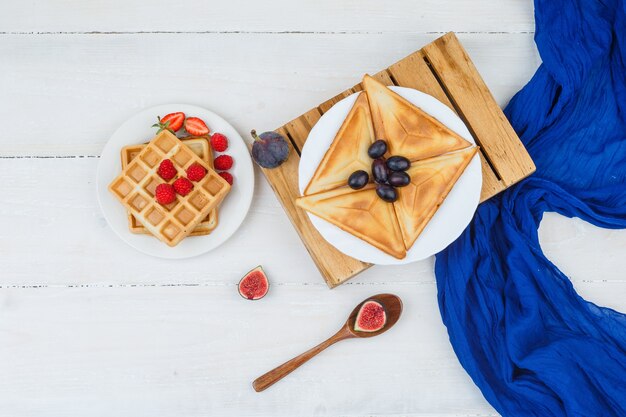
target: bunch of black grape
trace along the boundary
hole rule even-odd
[[[410,183],[410,177],[406,172],[410,166],[410,161],[406,158],[402,156],[391,156],[385,160],[383,156],[387,151],[387,145],[386,141],[380,139],[371,144],[368,150],[368,155],[373,159],[372,166],[372,174],[373,178],[376,183],[376,192],[379,197],[387,202],[395,202],[398,198],[396,187],[404,187]],[[362,189],[369,181],[369,174],[363,170],[358,170],[351,174],[348,180],[348,185],[353,189]]]

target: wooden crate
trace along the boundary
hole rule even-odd
[[[450,32],[373,76],[386,84],[413,88],[432,95],[455,111],[465,123],[480,148],[483,179],[481,202],[491,197],[531,174],[535,169],[533,162],[454,33]],[[331,289],[351,278],[371,265],[345,255],[329,244],[317,231],[304,211],[295,205],[295,200],[300,194],[298,188],[298,170],[300,152],[312,128],[322,115],[337,102],[355,92],[362,90],[362,86],[357,84],[275,130],[290,139],[293,148],[287,161],[278,168],[263,171],[310,254]]]

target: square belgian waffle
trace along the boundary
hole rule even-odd
[[[210,166],[213,168],[213,156],[210,144],[210,139],[206,136],[190,137],[180,138],[183,143]],[[200,236],[209,234],[218,226],[218,210],[216,207],[196,226],[189,236]],[[122,170],[142,151],[146,144],[126,145],[121,151]],[[151,234],[135,217],[130,211],[128,214],[129,225],[129,229],[132,233],[141,234]]]
[[[152,234],[170,246],[174,246],[191,233],[195,228],[212,210],[218,206],[230,190],[230,185],[213,170],[210,166],[187,147],[183,142],[166,129],[153,138],[144,148],[109,185],[109,189],[135,218]],[[160,205],[156,200],[154,194],[156,187],[165,181],[158,175],[157,170],[160,162],[165,159],[171,159],[179,175],[183,175],[191,164],[196,163],[204,167],[208,172],[202,180],[193,183],[194,189],[186,196],[177,195],[174,202],[166,206]]]

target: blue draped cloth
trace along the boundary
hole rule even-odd
[[[537,172],[529,178],[479,206],[474,219],[458,240],[437,256],[435,265],[440,311],[454,349],[461,363],[488,401],[504,416],[562,416],[593,417],[626,416],[626,315],[584,300],[577,294],[568,278],[544,255],[539,244],[537,230],[544,212],[555,212],[568,217],[577,217],[600,227],[617,229],[626,227],[626,4],[624,0],[535,0],[536,35],[535,40],[543,63],[531,80],[511,101],[505,112],[536,163]]]

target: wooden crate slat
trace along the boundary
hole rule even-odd
[[[355,93],[363,90],[363,88],[361,84],[359,84],[361,83],[357,84],[350,89],[355,92]]]
[[[417,89],[433,96],[448,106],[461,117],[476,140],[481,146],[481,164],[483,173],[482,202],[535,171],[534,164],[508,122],[454,34],[450,33],[383,70],[372,75],[386,85],[399,85]],[[311,223],[306,212],[295,206],[295,199],[299,197],[298,178],[299,152],[306,141],[310,131],[324,113],[340,100],[362,89],[362,84],[357,84],[312,109],[281,127],[276,131],[290,138],[292,147],[289,159],[279,168],[263,171],[323,277],[331,289],[371,266],[343,254],[325,241]]]
[[[301,116],[287,123],[284,127],[287,131],[298,151],[301,151],[311,129],[317,122],[322,115],[316,107]]]
[[[448,106],[456,113],[455,109],[446,93],[424,59],[422,51],[418,51],[394,64],[388,68],[390,75],[398,85],[416,89],[426,93],[436,98]],[[494,195],[503,190],[505,187],[494,172],[492,168],[486,160],[481,147],[480,153],[483,178],[483,184],[480,201],[484,201]]]
[[[389,75],[388,71],[385,69],[386,70],[379,71],[379,72],[372,75],[373,78],[375,78],[381,82],[386,85],[394,85],[393,81]],[[363,89],[362,83],[360,83],[349,89],[355,92],[362,91]]]
[[[481,203],[492,197],[505,189],[506,187],[503,183],[497,176],[492,167],[486,159],[481,146],[479,153],[480,155],[482,173],[482,177],[483,182],[481,192],[480,201]]]
[[[437,76],[445,87],[448,97],[452,98],[452,103],[477,139],[489,163],[503,182],[505,186],[509,186],[531,174],[536,169],[533,162],[502,111],[491,94],[466,52],[453,33],[448,33],[422,49]]]
[[[344,98],[347,97],[355,92],[351,89],[348,89],[328,100],[319,105],[318,108],[319,110],[322,114],[329,110],[332,106]]]
[[[391,78],[387,69],[378,72],[372,75],[372,77],[376,79],[386,85],[394,85],[393,81]]]
[[[425,62],[421,51],[417,51],[389,67],[388,71],[398,85],[419,90],[436,98],[445,104],[453,110],[454,109],[447,96]]]

